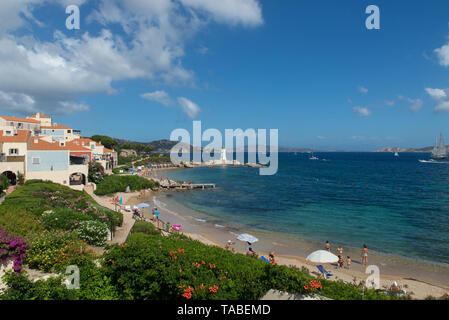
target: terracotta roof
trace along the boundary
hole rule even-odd
[[[105,146],[104,148],[104,153],[113,153],[116,151],[106,148]]]
[[[47,126],[41,126],[42,129],[69,129],[71,130],[72,128],[62,125],[58,124],[57,125]]]
[[[73,140],[66,143],[66,147],[71,151],[84,151],[91,152],[91,148],[90,150],[89,146],[85,146],[81,143],[77,140]]]
[[[90,146],[90,143],[94,142],[96,145],[97,146],[102,146],[101,144],[89,138],[78,138],[80,139],[75,139],[83,143],[88,143]]]
[[[44,118],[51,119],[51,118],[42,113],[39,113],[39,118]],[[38,114],[34,114],[36,115],[33,115],[27,118],[37,118]]]
[[[26,130],[18,130],[18,134],[17,135],[5,136],[4,134],[4,130],[0,130],[0,142],[27,142],[30,135],[30,131]]]
[[[8,121],[20,122],[24,122],[40,124],[40,121],[32,119],[23,118],[15,117],[4,116],[0,116],[0,118],[2,118]]]
[[[47,150],[64,151],[62,150],[71,151],[89,151],[87,148],[80,145],[73,144],[69,142],[65,143],[62,147],[59,142],[48,142],[37,137],[32,137],[29,141],[28,146],[28,150]]]

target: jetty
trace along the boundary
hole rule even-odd
[[[201,189],[215,189],[215,184],[163,184],[159,185],[163,188],[168,189],[182,189],[186,190]]]

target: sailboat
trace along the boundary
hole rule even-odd
[[[319,158],[315,156],[314,155],[313,151],[310,153],[312,154],[309,158],[309,160],[319,160]]]
[[[397,148],[394,154],[395,157],[399,157],[398,149]]]
[[[431,158],[434,159],[440,160],[441,159],[446,159],[447,157],[447,152],[446,147],[444,143],[444,139],[443,138],[442,133],[440,133],[440,142],[438,146],[437,147],[436,140],[434,147],[432,151]]]

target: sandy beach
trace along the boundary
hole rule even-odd
[[[170,193],[175,191],[160,191],[156,192],[148,191],[144,198],[137,194],[127,197],[128,204],[135,204],[139,202],[146,202],[159,209],[161,219],[173,225],[182,225],[184,234],[205,244],[224,248],[226,241],[231,240],[235,242],[233,249],[239,253],[245,253],[247,249],[247,244],[236,239],[237,235],[244,232],[248,232],[259,238],[258,242],[254,244],[253,248],[259,256],[268,256],[268,252],[274,251],[278,264],[307,268],[312,275],[319,276],[315,264],[305,261],[306,256],[311,252],[322,248],[316,247],[316,243],[311,243],[289,239],[283,239],[272,234],[264,234],[256,232],[218,224],[176,203],[170,202]],[[441,297],[449,292],[449,279],[446,267],[430,266],[422,266],[418,263],[405,263],[400,259],[370,252],[368,265],[377,265],[380,270],[380,287],[390,287],[395,280],[396,282],[409,293],[413,292],[412,299],[423,299],[430,295],[434,297]],[[353,249],[344,248],[344,256],[350,255],[352,259],[351,269],[344,268],[339,270],[333,265],[325,265],[326,269],[334,274],[333,280],[340,279],[347,282],[364,282],[369,275],[364,273],[365,269],[361,265],[360,253]],[[143,212],[147,218],[151,218],[151,211],[147,209]],[[331,247],[331,251],[336,255],[336,247]]]

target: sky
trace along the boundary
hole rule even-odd
[[[224,129],[279,129],[279,146],[288,147],[304,147],[325,150],[373,150],[384,147],[420,147],[432,145],[441,132],[449,140],[449,2],[444,0],[426,1],[349,0],[345,1],[322,0],[80,0],[1,0],[0,5],[0,114],[22,116],[40,112],[53,116],[55,121],[82,131],[83,135],[101,134],[142,142],[168,138],[175,128],[184,128],[192,132],[192,120],[201,120],[203,129],[215,128],[224,133]],[[368,30],[365,24],[367,6],[373,4],[380,9],[380,29]],[[80,12],[80,28],[70,30],[66,27],[67,5],[78,5]]]

